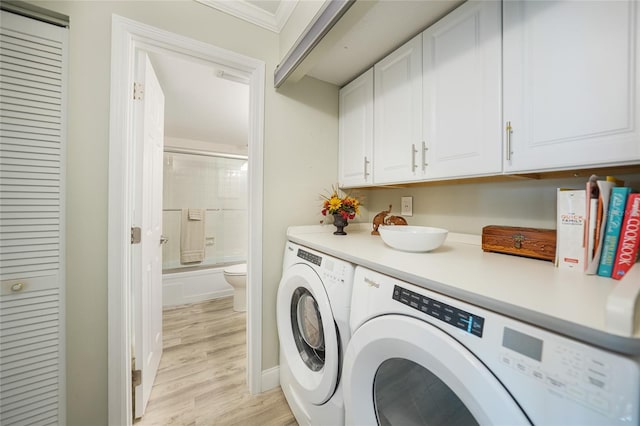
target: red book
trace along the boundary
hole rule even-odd
[[[640,193],[636,193],[629,195],[625,212],[613,269],[612,278],[619,280],[626,274],[636,262],[640,245]]]

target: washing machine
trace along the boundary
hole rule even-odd
[[[344,425],[344,403],[342,393],[341,375],[344,352],[350,337],[349,321],[353,279],[355,268],[353,264],[287,241],[284,254],[283,275],[277,292],[277,323],[280,346],[280,382],[283,392],[294,415],[300,425]]]
[[[351,311],[351,337],[345,357],[343,376],[346,424],[353,425],[530,425],[638,425],[640,421],[640,359],[600,349],[425,289],[366,269],[358,267],[355,274]]]

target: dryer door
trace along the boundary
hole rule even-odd
[[[277,323],[282,356],[292,372],[293,379],[297,382],[301,395],[308,402],[319,405],[327,401],[335,393],[339,372],[339,339],[330,304],[325,288],[319,276],[310,266],[303,264],[295,264],[284,272],[278,291],[277,300]]]
[[[355,331],[349,343],[344,362],[344,394],[347,424],[388,425],[522,425],[531,423],[519,406],[492,373],[467,349],[445,332],[427,323],[411,317],[400,315],[384,315],[368,321]]]

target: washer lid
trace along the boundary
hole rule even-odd
[[[298,391],[304,400],[317,405],[325,403],[334,393],[338,382],[339,370],[339,348],[338,335],[332,311],[324,285],[317,273],[307,264],[295,264],[284,272],[278,291],[277,300],[277,323],[282,357],[281,362],[286,362],[290,369]]]

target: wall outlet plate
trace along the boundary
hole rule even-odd
[[[413,197],[411,196],[407,196],[405,197],[401,197],[401,215],[404,216],[412,216],[413,214]]]

